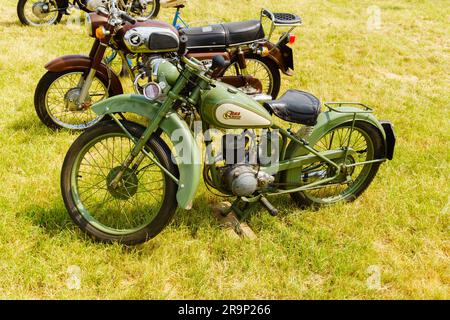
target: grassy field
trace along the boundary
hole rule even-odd
[[[20,26],[15,11],[17,0],[4,0],[0,20],[0,298],[53,299],[85,298],[90,299],[230,299],[264,298],[273,299],[399,299],[450,298],[449,160],[450,44],[450,1],[436,0],[369,1],[241,0],[238,5],[232,0],[191,0],[184,13],[187,20],[233,21],[258,17],[260,7],[264,6],[275,11],[291,11],[303,16],[304,25],[296,31],[298,39],[295,45],[295,77],[283,78],[283,90],[293,87],[312,92],[324,101],[345,100],[360,101],[374,106],[379,119],[389,119],[395,124],[398,142],[394,161],[383,165],[374,182],[361,198],[352,204],[329,207],[316,212],[298,210],[287,195],[274,202],[282,213],[275,219],[261,209],[256,209],[248,222],[258,236],[256,240],[231,239],[212,217],[210,207],[221,200],[201,188],[192,211],[179,210],[172,224],[155,239],[135,248],[94,243],[82,234],[70,220],[60,196],[59,175],[64,155],[76,135],[64,132],[52,132],[39,122],[33,108],[33,95],[36,84],[45,71],[43,65],[51,59],[65,54],[88,53],[91,42],[81,27],[67,27],[65,17],[61,25],[38,29]],[[377,5],[381,11],[381,28],[367,28],[371,5]],[[161,20],[170,21],[172,10],[163,10]],[[79,274],[80,287],[73,290],[74,272]]]

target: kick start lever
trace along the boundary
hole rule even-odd
[[[263,196],[261,196],[260,201],[261,204],[268,210],[269,214],[273,216],[277,216],[278,214],[278,210],[270,203],[268,199]]]

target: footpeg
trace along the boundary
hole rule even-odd
[[[260,199],[261,204],[268,210],[269,214],[273,216],[277,216],[278,214],[278,210],[270,203],[268,199],[263,196]]]

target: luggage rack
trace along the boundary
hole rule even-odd
[[[271,20],[271,25],[269,35],[267,38],[268,41],[270,41],[274,31],[277,27],[288,27],[290,28],[288,32],[283,33],[282,37],[278,41],[277,45],[283,41],[289,34],[293,30],[298,26],[302,25],[302,19],[298,15],[289,13],[273,13],[267,9],[262,8],[261,13],[261,24],[264,18]]]
[[[345,147],[345,152],[344,159],[343,163],[346,163],[349,151],[350,142],[355,128],[356,116],[358,114],[368,114],[373,113],[373,108],[370,107],[362,103],[354,102],[327,102],[323,105],[330,110],[339,113],[352,114],[350,134],[348,135],[347,144]],[[350,164],[346,164],[346,168],[370,164],[384,162],[393,158],[393,150],[395,143],[395,137],[392,124],[390,122],[382,121],[380,123],[388,136],[388,134],[391,136],[391,140],[387,143],[391,145],[387,147],[386,156],[382,158],[354,163]],[[347,107],[352,109],[338,109],[336,108]]]
[[[360,113],[373,113],[373,108],[370,107],[362,103],[352,102],[328,102],[324,103],[324,106],[328,108],[328,109],[338,113],[351,113],[355,114]],[[336,109],[341,107],[354,107],[358,108],[358,110],[352,109],[353,110],[348,110]]]

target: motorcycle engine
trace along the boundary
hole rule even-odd
[[[84,1],[83,1],[88,10],[95,12],[96,11],[98,7],[106,7],[108,3],[108,0],[86,0]]]
[[[257,171],[253,166],[249,165],[229,165],[222,169],[222,178],[228,190],[232,192],[233,195],[240,196],[249,196],[253,195],[256,191],[265,189],[272,183],[274,182],[274,177],[264,172]]]
[[[222,137],[222,152],[225,162],[225,166],[219,169],[220,170],[222,179],[228,191],[237,196],[250,196],[256,192],[256,191],[265,189],[273,183],[275,179],[274,177],[264,172],[257,170],[257,165],[249,164],[249,151],[246,147],[247,139],[244,135],[228,134]]]

